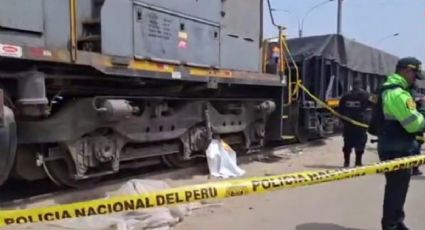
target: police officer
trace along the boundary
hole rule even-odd
[[[378,130],[378,153],[381,160],[386,160],[413,155],[418,143],[416,141],[415,137],[418,132],[422,132],[425,126],[424,115],[416,109],[416,104],[410,92],[410,87],[414,85],[416,79],[423,78],[421,71],[421,62],[417,59],[412,57],[408,57],[399,60],[396,67],[396,72],[388,77],[381,89],[379,96],[381,101],[377,106],[382,106],[381,115],[383,112],[383,119],[380,123]],[[403,209],[408,189],[411,176],[411,168],[397,171],[386,173],[386,182],[383,209],[383,215],[381,222],[383,230],[409,230],[404,223],[405,214]]]
[[[361,83],[360,79],[355,79],[353,82],[353,89],[341,98],[339,108],[339,112],[343,115],[352,119],[359,122],[365,123],[366,110],[371,104],[369,100],[369,94],[361,88]],[[348,167],[350,164],[350,158],[352,150],[354,147],[356,156],[355,165],[360,167],[362,164],[362,156],[364,152],[367,139],[366,128],[360,127],[351,123],[347,121],[343,120],[343,136],[344,144],[343,148],[344,160],[344,167]]]

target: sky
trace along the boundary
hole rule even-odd
[[[357,41],[383,50],[399,57],[412,56],[416,57],[425,63],[425,0],[344,0],[342,12],[342,35],[346,37]],[[289,12],[277,11],[273,12],[276,23],[284,26],[288,29],[286,32],[289,38],[298,37],[298,19],[304,19],[303,36],[309,36],[327,34],[335,34],[337,30],[337,1],[330,2],[319,7],[312,11],[305,17],[305,13],[314,6],[327,0],[270,0],[272,8],[284,10]],[[277,35],[277,29],[271,25],[271,22],[266,4],[265,20],[264,31],[265,37],[272,37]],[[398,32],[399,36],[390,36]]]

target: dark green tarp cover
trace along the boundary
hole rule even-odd
[[[387,75],[394,72],[396,64],[399,58],[386,52],[346,38],[340,35],[333,35],[315,36],[291,39],[288,40],[288,46],[294,58],[297,62],[302,60],[320,57],[337,62],[341,66],[343,66],[357,72],[381,75]]]

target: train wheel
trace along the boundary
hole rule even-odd
[[[308,142],[309,140],[308,131],[301,129],[303,128],[297,127],[296,130],[296,138],[298,142],[304,144]]]
[[[5,106],[3,108],[4,115],[3,113],[3,125],[0,129],[0,185],[4,184],[8,179],[13,166],[15,161],[17,144],[17,139],[16,132],[17,132],[15,119],[13,111],[9,107]]]
[[[47,161],[43,163],[43,167],[48,177],[52,181],[57,185],[61,187],[81,188],[85,188],[90,187],[99,182],[100,178],[96,178],[77,180],[71,175],[75,175],[75,166],[69,154],[66,154],[66,158],[62,159]]]
[[[291,130],[293,130],[293,134],[295,135],[296,141],[303,144],[308,142],[309,140],[309,131],[303,128],[300,122],[300,116],[305,116],[301,113],[300,109],[300,105],[299,102],[297,102],[291,104],[289,109],[290,113],[289,115],[292,119],[290,123],[291,127]]]

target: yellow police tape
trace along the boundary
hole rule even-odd
[[[363,123],[360,122],[343,115],[334,110],[334,109],[321,100],[313,94],[303,85],[299,82],[298,81],[298,86],[308,95],[315,101],[320,104],[334,115],[352,124],[363,128],[367,128],[369,127],[367,124]],[[416,140],[425,141],[425,138],[422,136],[416,136]]]
[[[396,159],[391,161],[377,163],[361,167],[329,170],[311,171],[264,177],[257,177],[245,179],[231,180],[174,188],[156,192],[151,192],[139,195],[114,197],[62,205],[22,210],[10,210],[0,211],[0,226],[34,223],[48,222],[66,219],[86,217],[90,216],[111,214],[115,213],[133,211],[147,208],[173,206],[193,202],[209,200],[219,200],[232,197],[242,196],[310,185],[353,178],[369,175],[394,171],[414,167],[425,164],[425,155],[416,156]]]
[[[308,95],[314,100],[318,103],[320,104],[328,110],[333,114],[338,117],[344,120],[360,127],[367,128],[368,128],[368,125],[357,121],[350,118],[339,113],[332,108],[309,91],[305,86],[300,83],[298,83],[299,87]]]

